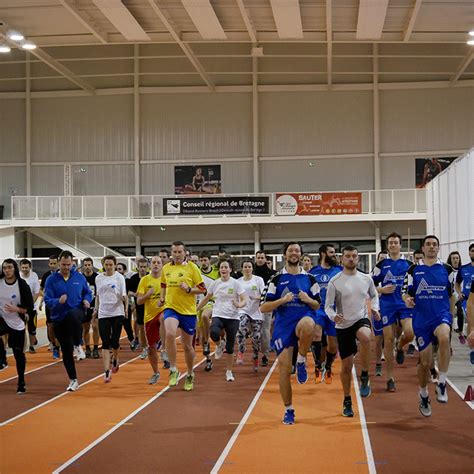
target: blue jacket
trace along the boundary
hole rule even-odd
[[[92,294],[85,277],[80,273],[72,269],[67,282],[59,271],[53,273],[47,278],[45,288],[45,302],[51,311],[51,318],[54,322],[63,320],[67,312],[73,309],[82,309],[84,300],[92,302]],[[67,301],[63,304],[59,303],[59,299],[63,294],[67,294]]]

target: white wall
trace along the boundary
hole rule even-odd
[[[444,261],[451,251],[458,250],[461,254],[462,260],[469,261],[468,247],[474,240],[474,194],[473,190],[474,176],[474,147],[470,152],[450,165],[447,169],[432,180],[427,187],[427,233],[436,235],[440,240],[440,256]]]

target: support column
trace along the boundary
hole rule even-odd
[[[135,255],[137,256],[142,254],[141,247],[141,237],[138,235],[136,235],[135,238]]]
[[[375,223],[375,244],[376,256],[382,249],[381,236],[380,225],[378,222],[376,225]]]
[[[29,196],[31,195],[31,72],[30,53],[26,51],[26,77],[25,100],[26,113],[25,116],[26,117],[25,124],[25,145],[26,177],[26,195]]]
[[[380,114],[379,91],[379,83],[378,76],[379,72],[378,49],[378,45],[376,42],[373,46],[373,130],[374,166],[374,189],[379,190],[381,185],[380,166]]]
[[[260,189],[259,166],[259,114],[258,91],[258,57],[252,57],[252,108],[253,130],[253,192],[258,193]]]
[[[256,252],[261,249],[260,234],[260,227],[258,224],[254,226],[254,251]]]
[[[134,84],[133,95],[134,105],[133,109],[134,117],[134,146],[133,148],[134,152],[134,194],[138,196],[140,193],[140,113],[139,74],[139,45],[135,43],[134,48]]]
[[[27,253],[26,257],[28,258],[32,258],[32,236],[30,232],[26,231],[26,253]]]

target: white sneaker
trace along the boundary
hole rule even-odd
[[[74,346],[73,352],[73,356],[76,360],[80,360],[78,358],[79,350],[79,346]]]
[[[76,346],[75,349],[76,355],[75,353],[76,359],[77,361],[86,359],[86,356],[82,346],[78,345],[80,346]]]
[[[145,347],[139,357],[143,360],[147,358],[148,356],[148,349],[146,348]]]
[[[225,345],[225,341],[221,340],[217,346],[215,352],[215,359],[217,360],[221,358],[222,357]]]
[[[77,379],[72,379],[74,380],[70,380],[70,382],[67,388],[67,391],[74,392],[72,391],[77,391],[79,387],[79,383],[78,383]]]
[[[438,402],[443,403],[447,403],[448,401],[448,396],[446,384],[438,383],[436,389],[435,389],[437,400]]]
[[[231,370],[227,370],[226,373],[226,381],[229,382],[234,382],[235,380],[235,378],[232,371]]]

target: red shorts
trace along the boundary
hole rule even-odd
[[[147,341],[149,346],[155,346],[160,340],[160,318],[161,312],[150,321],[145,323],[145,332]]]

